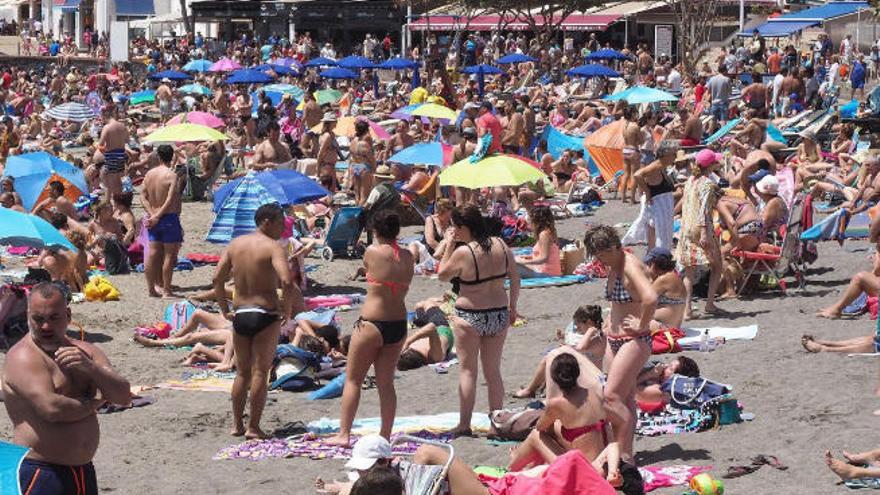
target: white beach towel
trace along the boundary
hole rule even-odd
[[[691,328],[683,328],[686,336],[678,340],[680,345],[684,346],[688,344],[699,343],[702,335],[708,330],[710,338],[718,338],[722,337],[726,340],[752,340],[757,336],[758,330],[758,325],[751,325],[740,327],[713,327]]]

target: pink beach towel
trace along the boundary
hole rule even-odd
[[[641,474],[645,485],[644,492],[649,492],[658,488],[683,485],[689,483],[690,479],[699,474],[711,470],[711,466],[697,466],[675,465],[673,466],[651,466],[639,468]]]
[[[489,483],[488,488],[491,495],[568,495],[572,494],[589,495],[615,495],[616,491],[592,466],[579,451],[569,451],[556,459],[539,477],[531,477],[527,475],[518,473],[510,473]]]

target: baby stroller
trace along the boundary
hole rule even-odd
[[[404,482],[406,488],[405,493],[416,495],[439,495],[444,487],[444,483],[454,459],[454,447],[450,444],[438,442],[407,435],[402,435],[393,439],[392,446],[402,443],[409,442],[435,446],[447,450],[449,455],[445,465],[418,465],[412,464],[410,469],[403,473]]]
[[[362,256],[364,251],[363,247],[357,244],[360,237],[362,228],[360,219],[363,209],[359,207],[344,207],[336,212],[325,234],[323,241],[318,247],[322,260],[330,261],[339,256],[358,257]]]

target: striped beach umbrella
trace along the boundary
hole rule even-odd
[[[225,186],[231,189],[227,194],[215,196],[215,203],[214,207],[215,217],[207,236],[206,240],[213,243],[227,243],[236,237],[248,234],[256,230],[254,215],[257,209],[262,205],[279,201],[259,182],[254,173],[250,173],[236,183],[231,183]]]
[[[62,121],[83,122],[93,118],[97,115],[92,108],[84,104],[75,102],[68,102],[52,107],[45,111],[43,115],[48,118]]]

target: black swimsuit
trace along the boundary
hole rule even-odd
[[[367,322],[372,324],[377,328],[381,335],[383,341],[383,345],[391,345],[401,342],[406,336],[408,324],[407,320],[382,321],[370,320],[359,318],[357,323]]]
[[[279,320],[279,316],[271,310],[267,310],[258,306],[244,306],[234,310],[233,325],[234,332],[242,336],[249,337],[253,337]]]

